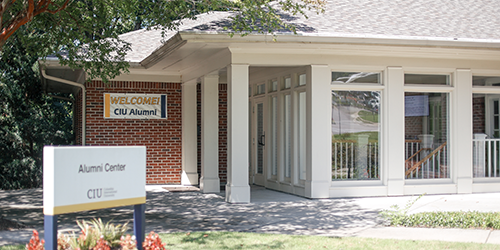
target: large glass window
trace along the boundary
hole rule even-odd
[[[473,106],[473,131],[474,135],[473,142],[473,176],[476,178],[483,178],[500,177],[500,87],[496,93],[475,93],[472,100]],[[480,92],[482,86],[487,87],[496,87],[500,86],[500,77],[486,76],[473,76],[473,87],[480,86],[475,92]]]
[[[332,124],[331,128],[332,132],[332,180],[361,180],[380,179],[379,151],[380,123],[380,91],[332,91]],[[374,77],[373,74],[368,77]]]
[[[283,148],[283,153],[284,173],[284,178],[290,178],[291,176],[292,160],[291,156],[292,150],[292,137],[291,126],[292,122],[291,115],[291,111],[292,107],[291,102],[291,96],[289,93],[283,95]]]
[[[374,72],[332,72],[332,84],[380,84],[380,73]]]
[[[450,85],[450,79],[449,75],[442,75],[422,74],[405,74],[405,84],[421,84],[442,85]]]
[[[297,140],[298,154],[298,162],[299,180],[306,180],[306,92],[298,92],[298,102],[297,119],[298,131],[297,136],[298,136]]]
[[[275,178],[276,178],[278,170],[277,156],[278,154],[278,147],[277,143],[278,139],[278,117],[277,96],[272,96],[271,99],[270,109],[270,113],[271,131],[270,130],[271,136],[271,145],[270,149],[271,151],[270,155],[271,167],[271,173],[274,179]]]
[[[405,178],[410,179],[450,178],[448,159],[448,98],[449,93],[433,93],[405,92]]]

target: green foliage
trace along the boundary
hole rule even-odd
[[[456,212],[427,212],[414,214],[403,216],[397,216],[396,220],[391,220],[391,225],[397,226],[414,227],[434,227],[457,228],[470,228],[493,229],[497,230],[500,229],[500,213],[496,212],[491,212],[489,213],[485,212],[471,211],[467,212],[461,211]]]
[[[362,120],[362,121],[366,121],[374,123],[378,123],[379,121],[379,114],[375,112],[371,111],[364,110],[360,110],[358,114]]]
[[[384,249],[382,250],[395,249],[415,250],[426,249],[499,249],[497,244],[472,243],[439,241],[380,239],[356,237],[336,237],[314,236],[305,236],[280,234],[247,233],[241,232],[195,232],[191,233],[181,233],[159,234],[163,242],[167,242],[166,249],[184,249],[189,250],[204,249],[278,249],[286,249],[288,250],[299,249]],[[11,246],[0,246],[0,250],[20,250],[24,249],[24,245],[15,245]]]
[[[95,247],[99,240],[106,242],[106,244],[112,248],[117,249],[121,246],[121,242],[125,233],[128,229],[127,224],[121,225],[114,225],[109,222],[103,223],[101,219],[93,219],[89,222],[84,220],[80,221],[76,221],[81,230],[81,235],[78,237],[74,236],[72,237],[68,237],[64,235],[60,235],[59,238],[68,239],[70,249],[90,250]]]
[[[500,229],[500,212],[484,212],[472,211],[466,212],[462,211],[442,212],[441,211],[435,212],[427,212],[412,214],[408,214],[409,210],[414,203],[424,195],[424,194],[415,199],[409,201],[403,209],[396,205],[391,206],[391,210],[385,210],[380,213],[384,216],[392,226],[419,227],[434,227],[457,228],[470,228],[493,229]]]
[[[409,216],[408,213],[409,210],[419,199],[425,195],[425,193],[415,199],[411,200],[408,201],[404,208],[401,208],[397,205],[392,205],[391,208],[393,210],[385,210],[381,212],[381,215],[389,221],[391,225],[401,225],[405,219]]]
[[[44,96],[41,89],[37,64],[38,54],[30,54],[30,48],[24,47],[20,41],[25,33],[24,29],[12,36],[5,46],[0,59],[0,181],[0,189],[15,189],[40,187],[42,183],[42,154],[43,146],[47,144],[70,144],[73,138],[71,112],[72,106],[71,102]]]
[[[91,78],[101,78],[105,81],[127,71],[129,64],[124,61],[125,56],[130,50],[130,44],[120,40],[118,36],[126,32],[142,28],[167,30],[176,28],[180,24],[179,20],[184,18],[195,19],[198,14],[213,11],[231,11],[235,13],[232,19],[232,23],[228,29],[228,34],[269,33],[284,29],[293,31],[294,27],[283,23],[283,14],[305,15],[305,10],[311,9],[320,12],[325,0],[280,0],[276,1],[264,0],[194,0],[190,1],[178,0],[161,1],[157,0],[118,0],[114,1],[98,0],[72,0],[65,9],[54,14],[43,13],[34,17],[25,27],[29,32],[22,37],[21,41],[26,47],[31,47],[43,58],[49,55],[56,54],[62,65],[67,65],[73,68],[82,68],[86,70]],[[3,16],[5,23],[26,6],[26,1],[16,1],[10,8],[7,15]],[[61,4],[65,0],[53,0]]]

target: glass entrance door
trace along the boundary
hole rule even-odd
[[[265,186],[265,177],[264,173],[266,172],[266,151],[265,149],[266,145],[265,116],[265,98],[259,98],[254,100],[253,111],[253,117],[252,140],[253,143],[252,148],[254,152],[252,168],[253,184]]]

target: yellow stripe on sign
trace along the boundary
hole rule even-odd
[[[44,215],[54,215],[70,213],[77,212],[92,210],[102,209],[107,208],[124,206],[142,204],[146,203],[146,197],[140,197],[136,198],[133,198],[117,200],[88,203],[71,205],[54,207],[55,208],[44,208]]]
[[[109,118],[110,116],[110,94],[104,94],[104,116],[105,118]]]

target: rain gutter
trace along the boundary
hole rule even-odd
[[[42,76],[46,79],[56,81],[62,83],[81,88],[82,94],[82,146],[85,146],[86,138],[86,88],[84,84],[79,83],[47,75],[45,69],[41,69]]]

